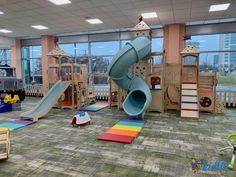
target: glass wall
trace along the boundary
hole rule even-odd
[[[78,43],[80,42],[62,43],[58,46],[66,52],[66,53],[70,55],[74,63],[83,64],[87,64],[89,67],[89,71],[93,73],[106,73],[108,65],[114,56],[120,49],[122,47],[130,40],[126,38],[126,40],[92,41],[88,42],[84,42]],[[22,48],[22,53],[23,67],[25,82],[26,84],[37,83],[42,83],[42,75],[41,52],[41,46],[26,46]],[[162,52],[163,48],[163,38],[152,38],[152,52]],[[107,84],[107,76],[103,77],[94,77],[94,84]],[[162,61],[162,58],[157,58],[156,62]],[[65,41],[68,42],[70,41]]]
[[[22,53],[23,71],[23,76],[25,84],[33,84],[37,83],[38,84],[42,84],[42,50],[41,46],[28,46],[22,48]]]
[[[186,41],[186,44],[193,44],[200,52],[200,71],[202,71],[217,72],[217,76],[218,82],[217,90],[232,90],[236,91],[236,33],[229,33],[227,34],[219,34],[205,35],[193,36],[192,35],[191,40]]]
[[[7,48],[0,48],[0,65],[6,65],[4,64],[11,65],[11,49]]]
[[[76,43],[60,44],[59,47],[65,51],[67,53],[73,58],[75,63],[84,64],[88,64],[90,72],[95,73],[106,73],[107,69],[108,66],[113,57],[120,49],[122,47],[128,42],[131,40],[118,40],[116,41],[104,41],[100,42],[80,43]],[[152,41],[152,52],[162,52],[163,50],[163,38],[153,38]],[[107,77],[95,77],[94,82],[96,84],[107,84]],[[162,57],[158,56],[154,58],[155,63],[162,63],[163,59]]]

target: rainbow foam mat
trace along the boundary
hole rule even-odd
[[[98,138],[99,140],[110,141],[114,142],[125,143],[130,144],[137,136],[144,126],[145,124],[145,120],[136,119],[128,118],[124,118],[116,123],[114,126],[104,133],[99,136]]]
[[[0,125],[0,129],[3,128],[7,128],[11,130],[22,128],[24,127],[32,124],[36,122],[35,121],[19,120],[13,120],[8,122],[2,123]]]
[[[83,107],[82,107],[78,110],[82,111],[95,112],[99,111],[104,108],[108,106],[109,105],[108,102],[99,102],[95,103],[95,104]]]

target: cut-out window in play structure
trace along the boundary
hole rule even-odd
[[[112,102],[117,102],[118,100],[118,93],[119,92],[115,91],[111,93],[111,98],[110,98]]]
[[[184,59],[184,63],[187,64],[196,64],[197,62],[197,60],[196,56],[188,55],[190,56],[185,56]]]
[[[173,85],[169,85],[167,88],[166,93],[167,91],[167,96],[169,100],[172,104],[177,105],[179,104],[180,97],[179,96],[179,91],[177,87]]]
[[[160,77],[156,76],[157,77],[153,77],[149,78],[151,79],[151,89],[155,89],[160,90],[161,88],[161,84],[160,86],[161,81]]]
[[[210,107],[212,103],[211,99],[208,97],[204,97],[200,99],[200,105],[203,107]]]

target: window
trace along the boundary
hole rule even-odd
[[[32,84],[36,83],[38,84],[42,84],[42,50],[41,46],[26,46],[28,47],[23,47],[22,49],[23,75],[24,80],[25,84]]]
[[[108,42],[92,42],[91,45],[91,55],[94,56],[101,56],[110,55],[114,55],[118,52],[119,48],[119,41],[110,41]]]
[[[0,65],[6,65],[4,64],[11,65],[11,49],[7,48],[3,48],[1,49],[0,50]]]
[[[163,38],[153,38],[152,41],[152,52],[163,52]]]
[[[104,77],[95,77],[94,79],[94,83],[97,84],[108,84],[107,81],[108,78],[107,77],[105,74],[107,70],[107,68],[114,55],[119,51],[119,41],[110,41],[108,42],[95,42],[91,43],[91,71],[95,73],[104,73]]]
[[[199,63],[201,72],[207,71],[212,72],[217,72],[217,76],[218,82],[217,90],[232,90],[236,91],[236,44],[233,42],[236,41],[236,33],[230,33],[228,34],[218,34],[193,36],[192,35],[191,40],[186,41],[186,44],[191,44],[195,46],[200,52],[200,59]]]
[[[88,56],[89,54],[89,48],[88,43],[76,43],[75,52],[75,56]]]
[[[59,47],[70,56],[73,57],[75,57],[75,44],[73,43],[69,43],[71,44],[59,44]]]

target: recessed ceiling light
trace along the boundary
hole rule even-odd
[[[4,12],[0,11],[0,15],[4,14]]]
[[[48,29],[48,27],[41,25],[34,25],[31,27],[39,30],[44,30]]]
[[[210,6],[209,11],[210,12],[218,11],[227,10],[230,5],[230,3],[225,3],[227,4],[222,4],[212,5]]]
[[[104,23],[99,19],[87,19],[86,21],[91,24],[99,24]]]
[[[152,12],[148,13],[142,13],[141,16],[145,19],[153,18],[157,18],[157,13],[155,12]]]
[[[3,33],[11,33],[12,31],[5,29],[0,29],[0,32]]]
[[[69,4],[72,2],[69,0],[48,0],[51,2],[56,5],[60,5]]]

